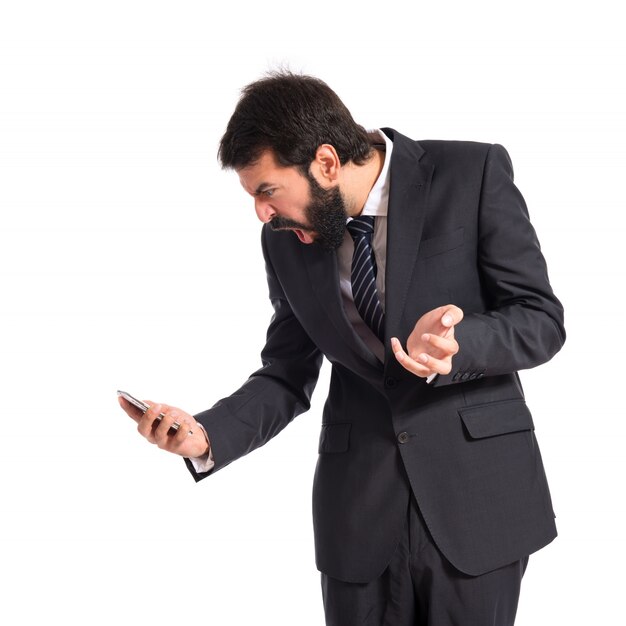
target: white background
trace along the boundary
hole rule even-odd
[[[219,169],[215,149],[243,85],[280,64],[324,78],[365,127],[391,126],[416,139],[460,139],[502,143],[506,147],[548,261],[552,285],[566,307],[567,343],[553,361],[522,376],[551,486],[560,538],[531,558],[521,596],[518,625],[620,623],[625,527],[624,481],[623,351],[625,111],[623,26],[610,2],[472,3],[263,3],[153,2],[124,0],[104,2],[3,2],[0,11],[0,492],[0,621],[4,624],[222,624],[323,624],[319,575],[314,564],[310,495],[328,367],[325,363],[312,408],[269,444],[196,486],[181,460],[145,443],[116,402],[116,388],[198,413],[237,388],[260,363],[259,355],[270,313],[254,208],[233,174]]]

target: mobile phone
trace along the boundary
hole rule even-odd
[[[117,394],[122,397],[130,403],[141,410],[145,413],[150,407],[145,403],[125,391],[117,390]],[[169,429],[176,431],[179,429],[180,425],[178,422],[173,422]],[[156,417],[156,420],[160,421],[164,416],[163,412]],[[188,434],[192,435],[194,431],[189,430]]]

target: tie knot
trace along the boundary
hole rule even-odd
[[[370,215],[365,216],[359,216],[349,221],[346,226],[353,239],[365,236],[370,236],[374,230],[374,221],[375,217]]]

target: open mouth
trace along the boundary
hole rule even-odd
[[[275,218],[270,223],[272,229],[276,231],[292,231],[302,243],[307,244],[313,243],[315,241],[311,231],[296,227],[297,222],[292,221],[290,220]]]
[[[307,244],[313,243],[314,240],[313,237],[309,234],[300,229],[293,229],[295,234],[302,243]]]

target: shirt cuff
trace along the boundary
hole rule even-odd
[[[426,382],[428,384],[430,384],[438,375],[439,374],[435,372],[427,377]]]
[[[208,444],[209,444],[209,448],[208,452],[204,455],[200,457],[194,458],[190,458],[189,460],[197,473],[205,473],[209,471],[213,468],[215,464],[212,452],[211,444],[205,429],[200,423],[196,423],[201,429],[204,434]]]

